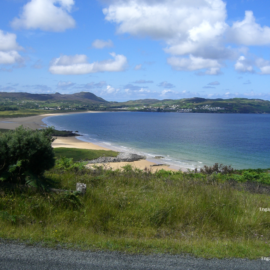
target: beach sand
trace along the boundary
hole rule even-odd
[[[64,115],[61,113],[57,114],[47,114],[27,117],[13,118],[0,118],[0,129],[11,129],[13,130],[22,125],[26,128],[29,128],[34,130],[44,128],[45,126],[44,122],[41,120],[49,116]],[[84,142],[80,140],[75,137],[56,137],[55,141],[52,143],[52,147],[55,148],[63,147],[64,148],[74,148],[96,150],[110,150],[112,149],[105,148],[89,142]],[[146,169],[150,170],[154,172],[161,169],[173,171],[179,171],[168,166],[152,166],[158,164],[147,160],[141,160],[133,162],[120,162],[101,164],[95,164],[98,166],[103,166],[107,168],[117,169],[121,169],[124,165],[130,164],[134,168],[140,169],[142,170]],[[98,112],[93,112],[89,111],[88,113],[96,113]],[[90,164],[89,167],[90,167],[94,164]]]

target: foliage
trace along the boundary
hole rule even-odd
[[[26,129],[21,126],[14,131],[7,132],[0,136],[0,180],[11,183],[20,184],[28,184],[40,187],[45,187],[47,182],[43,175],[44,171],[53,167],[55,163],[54,154],[51,144],[53,140],[51,136],[52,128],[48,128],[41,131]]]
[[[240,174],[232,174],[230,178],[238,182],[254,182],[256,183],[270,185],[270,174],[266,172],[257,173],[257,172],[244,171]]]
[[[72,170],[79,171],[84,169],[87,162],[73,162],[73,158],[71,158],[61,157],[61,158],[56,160],[56,163],[55,168],[66,171]]]

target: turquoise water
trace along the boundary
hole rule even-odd
[[[126,151],[139,153],[147,155],[148,159],[153,159],[155,156],[160,155],[165,158],[157,162],[162,163],[167,163],[172,165],[177,168],[183,167],[192,169],[199,168],[204,165],[212,165],[215,163],[220,163],[231,166],[238,169],[249,168],[270,168],[270,115],[240,114],[196,114],[162,113],[124,112],[110,112],[106,113],[94,113],[74,114],[49,117],[43,120],[47,125],[54,126],[58,129],[63,129],[77,131],[82,134],[81,140],[93,142],[103,146],[121,151]]]

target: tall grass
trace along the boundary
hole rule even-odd
[[[62,189],[74,190],[77,182],[88,184],[87,194],[83,197],[69,193],[59,194],[35,193],[31,190],[25,191],[9,191],[5,190],[0,199],[0,237],[8,238],[25,239],[53,244],[60,244],[84,248],[117,250],[135,252],[185,252],[200,256],[211,257],[246,257],[253,258],[270,255],[270,213],[260,212],[260,208],[270,208],[270,196],[251,193],[235,189],[229,182],[220,182],[215,175],[209,176],[203,176],[199,174],[192,174],[161,172],[153,174],[148,171],[132,170],[127,166],[123,171],[106,170],[99,168],[93,171],[87,169],[82,170],[66,171],[54,169],[46,173],[46,177],[58,182]]]

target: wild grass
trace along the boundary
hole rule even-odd
[[[254,194],[236,188],[228,181],[220,180],[218,175],[205,175],[197,173],[175,173],[162,171],[153,174],[148,171],[132,170],[128,165],[124,170],[120,171],[105,170],[100,167],[94,170],[87,169],[68,171],[54,168],[46,173],[46,177],[58,182],[59,187],[68,190],[74,190],[77,182],[88,184],[85,197],[68,193],[63,194],[37,193],[32,190],[23,191],[6,189],[2,191],[0,199],[0,237],[8,239],[15,239],[26,240],[30,242],[42,242],[48,245],[61,245],[65,247],[74,247],[82,249],[100,249],[147,253],[154,252],[187,253],[197,256],[222,258],[227,257],[257,258],[263,256],[267,258],[270,254],[270,213],[260,212],[260,208],[270,208],[270,195]]]
[[[118,153],[114,151],[98,150],[77,149],[75,149],[77,148],[55,148],[54,150],[56,158],[66,157],[67,158],[73,158],[73,161],[78,161],[91,160],[96,159],[102,156],[109,157],[115,157],[119,154]]]

